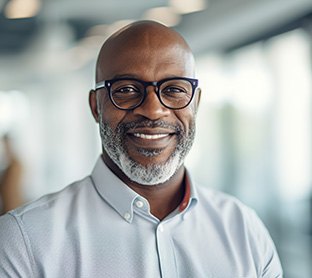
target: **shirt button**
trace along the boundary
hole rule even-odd
[[[139,201],[135,201],[137,202],[135,203],[138,208],[142,208],[144,205],[144,203],[142,201],[138,200]]]
[[[164,231],[164,228],[162,224],[161,223],[158,227],[159,231],[162,232]]]
[[[127,212],[124,214],[124,217],[127,221],[130,220],[131,216],[131,214]]]

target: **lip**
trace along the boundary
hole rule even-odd
[[[149,128],[147,127],[140,127],[138,128],[130,129],[126,132],[130,134],[136,133],[149,134],[153,135],[154,134],[171,134],[176,133],[176,131],[172,129],[157,127],[158,128],[154,127]]]

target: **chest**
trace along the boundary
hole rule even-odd
[[[134,215],[133,222],[129,223],[113,212],[106,212],[101,219],[90,216],[86,218],[73,217],[66,222],[50,227],[45,227],[43,231],[35,237],[31,239],[36,263],[41,277],[67,277],[166,277],[170,278],[179,277],[257,277],[253,256],[247,240],[242,239],[236,240],[236,236],[221,228],[215,227],[208,223],[198,219],[196,215],[185,219],[178,218],[168,221],[156,223],[138,215]]]

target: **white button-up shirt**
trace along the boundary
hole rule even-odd
[[[202,278],[225,278],[262,277],[271,278],[282,277],[281,265],[273,243],[266,229],[253,211],[232,197],[196,184],[196,186],[187,172],[186,179],[186,193],[181,205],[167,217],[161,221],[151,214],[148,201],[132,190],[110,171],[100,157],[91,175],[82,180],[70,185],[60,192],[49,195],[0,217],[0,277],[23,277],[27,278],[40,277],[64,277],[69,278],[86,277],[90,278],[105,277],[125,277]]]

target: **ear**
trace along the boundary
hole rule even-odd
[[[89,95],[89,105],[93,116],[97,123],[98,121],[99,123],[99,118],[97,105],[96,92],[95,90],[90,90]]]

